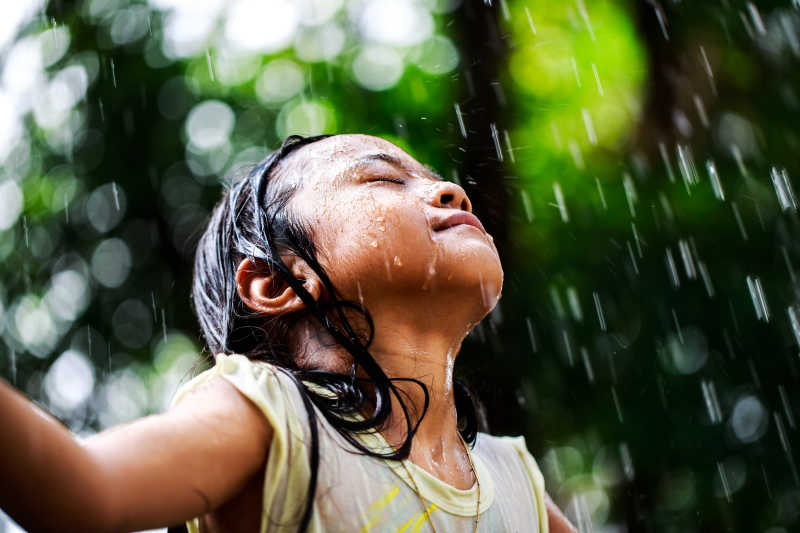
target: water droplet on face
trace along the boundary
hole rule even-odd
[[[394,258],[393,262],[395,266],[402,267],[402,262],[398,256],[394,256]]]
[[[379,231],[384,232],[385,232],[385,227],[383,226],[379,226],[378,229]]]
[[[379,247],[378,246],[378,244],[377,240],[375,240],[371,242],[370,245],[371,246],[375,248]]]

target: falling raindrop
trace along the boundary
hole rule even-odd
[[[580,169],[584,169],[585,165],[582,153],[578,144],[574,139],[569,139],[568,146],[574,162],[575,166]]]
[[[662,32],[662,34],[665,40],[669,40],[669,36],[667,30],[665,17],[662,8],[656,3],[651,3],[652,6],[656,15],[658,22]]]
[[[743,239],[747,241],[749,238],[736,202],[731,202],[732,211],[733,211],[736,222]]]
[[[706,163],[706,167],[715,197],[720,200],[725,200],[724,191],[715,165],[713,161],[709,160]]]
[[[635,224],[632,221],[631,226],[632,232],[638,255],[639,258],[643,258],[642,246],[642,242]]]
[[[798,313],[794,307],[790,306],[788,309],[788,313],[793,333],[799,348],[800,346],[800,318],[798,318]]]
[[[458,125],[459,125],[459,130],[463,138],[467,138],[467,133],[464,122],[462,114],[461,109],[458,103],[454,103],[454,108],[456,113]]]
[[[510,20],[510,14],[509,10],[507,6],[506,0],[500,0],[500,4],[501,10],[503,17],[506,21]]]
[[[797,204],[792,186],[785,169],[779,170],[773,166],[770,171],[770,174],[775,192],[782,210],[790,210],[797,211]]]
[[[577,87],[580,89],[582,86],[578,69],[576,58],[573,56],[571,58],[571,63],[574,74],[576,81]]]
[[[553,186],[556,202],[555,206],[558,208],[563,222],[569,222],[569,216],[567,210],[563,193],[559,182],[554,182]]]
[[[760,13],[755,5],[751,2],[747,2],[747,8],[754,26],[759,33],[763,35],[766,34],[766,28],[762,19]]]
[[[691,150],[688,146],[678,144],[677,149],[679,169],[687,187],[687,191],[690,191],[688,186],[697,184],[699,181]]]
[[[720,462],[716,462],[721,484],[726,498],[729,503],[731,501],[730,490],[726,473],[724,465]]]
[[[119,194],[117,187],[116,182],[111,183],[112,187],[113,195],[117,211],[121,210],[120,209]]]
[[[793,412],[784,385],[778,385],[778,389],[785,415],[789,424],[790,428],[795,429],[795,424]]]
[[[706,266],[703,261],[698,261],[698,268],[706,290],[709,297],[714,297],[714,289],[712,281],[710,275]]]
[[[115,67],[115,63],[113,58],[111,58],[109,62],[110,62],[110,66],[112,77],[112,83],[114,88],[117,88],[117,80]]]
[[[701,380],[701,387],[707,410],[712,424],[720,423],[722,420],[722,416],[714,384],[711,380]]]
[[[639,270],[638,263],[634,254],[630,241],[626,241],[626,245],[628,250],[630,259],[635,273],[638,277],[639,273]]]
[[[524,9],[531,31],[535,37],[537,32],[528,7],[526,6]]]
[[[693,98],[698,115],[700,119],[702,125],[706,128],[708,128],[710,124],[703,102],[699,95],[695,94]]]
[[[576,0],[577,6],[580,14],[585,24],[590,35],[591,41],[596,41],[596,39],[586,6],[585,5],[584,0]]]
[[[565,318],[565,312],[564,307],[559,294],[555,286],[551,286],[549,291],[554,308],[558,317],[561,318]]]
[[[665,144],[661,141],[659,144],[659,151],[666,169],[668,178],[670,182],[674,182],[675,178],[674,174],[667,151]]]
[[[605,317],[598,293],[595,290],[593,293],[593,298],[598,319],[598,321],[601,331],[606,331],[607,327],[606,324]]]
[[[572,345],[569,336],[568,332],[566,330],[562,330],[563,341],[568,361],[570,367],[574,366],[574,362]]]
[[[594,374],[592,366],[590,360],[589,356],[588,351],[585,347],[581,347],[580,351],[583,362],[587,373],[587,377],[590,383],[594,383]]]
[[[800,484],[800,477],[799,477],[791,447],[788,437],[781,415],[777,411],[773,412],[773,416],[779,436],[781,444],[788,461],[795,483],[796,484]]]
[[[604,210],[607,210],[608,208],[602,186],[598,178],[596,177],[595,176],[595,181],[598,193],[601,203],[602,206]]]
[[[574,287],[567,287],[567,297],[568,303],[574,319],[579,322],[581,322],[583,318],[582,311],[577,293]]]
[[[700,46],[700,53],[703,66],[706,73],[713,93],[717,95],[717,90],[714,76],[705,48],[702,46]]]
[[[793,267],[786,248],[786,247],[782,245],[781,250],[787,270],[789,274],[792,284],[796,285],[797,282]]]
[[[590,115],[588,110],[584,108],[581,112],[589,141],[593,145],[597,145],[597,137],[593,123]]]
[[[681,327],[674,307],[671,311],[676,332],[678,336],[679,341],[681,344],[685,344],[685,342]]]
[[[635,218],[636,216],[635,203],[637,202],[638,198],[634,183],[631,177],[628,173],[625,173],[623,179],[623,185],[627,202],[631,217]]]
[[[538,350],[536,339],[534,332],[533,325],[530,317],[526,317],[525,320],[527,330],[533,353],[536,353]]]
[[[666,252],[666,261],[668,272],[670,276],[670,279],[674,288],[678,288],[680,285],[680,281],[676,264],[671,249],[667,247]]]
[[[620,445],[620,455],[623,467],[623,471],[626,477],[630,481],[632,481],[635,475],[634,467],[630,451],[627,443],[623,442]]]
[[[768,496],[769,499],[772,500],[772,493],[770,485],[766,471],[763,463],[762,462],[761,467],[762,477],[764,481],[765,486]]]
[[[497,127],[493,122],[490,125],[491,134],[492,138],[498,159],[502,163],[504,159],[498,135]]]
[[[207,49],[205,52],[206,62],[210,80],[215,82],[215,75],[214,71],[211,57],[210,50]]]
[[[769,311],[761,282],[758,277],[747,276],[746,279],[748,288],[755,310],[758,319],[769,323]]]
[[[534,218],[534,214],[530,198],[526,190],[520,191],[523,206],[527,221],[531,223]]]
[[[679,249],[683,263],[686,274],[688,279],[696,279],[696,271],[694,263],[690,249],[688,244],[685,240],[681,239],[679,242]]]
[[[604,96],[604,92],[603,88],[598,72],[597,68],[595,63],[592,63],[592,69],[595,79],[597,87],[598,92],[600,96]]]
[[[515,163],[515,157],[514,155],[508,130],[504,130],[503,133],[507,152],[511,161],[511,163]]]

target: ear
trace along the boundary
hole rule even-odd
[[[276,316],[295,312],[304,309],[305,305],[289,284],[279,276],[274,275],[266,264],[258,259],[254,262],[249,258],[245,258],[240,262],[236,273],[237,291],[239,296],[249,309],[270,316]],[[314,299],[318,300],[322,292],[322,283],[317,275],[303,259],[293,255],[281,257],[296,279],[301,282]]]

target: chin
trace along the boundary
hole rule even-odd
[[[499,276],[486,280],[481,275],[481,280],[479,282],[479,288],[481,295],[481,302],[484,308],[484,316],[490,313],[496,306],[502,294],[503,278],[501,269]]]
[[[495,307],[501,296],[504,278],[503,269],[496,254],[488,255],[481,254],[465,258],[459,258],[452,267],[446,270],[450,273],[440,272],[440,288],[451,295],[460,294],[468,298],[474,306],[479,320],[490,313]]]

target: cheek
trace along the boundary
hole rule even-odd
[[[435,261],[436,251],[428,230],[428,223],[421,209],[379,201],[375,195],[365,199],[342,202],[339,206],[325,205],[318,212],[313,226],[319,230],[315,240],[325,259],[324,267],[335,286],[344,293],[360,285],[362,291],[377,285],[385,287],[387,282],[402,286],[416,277],[417,281]]]

